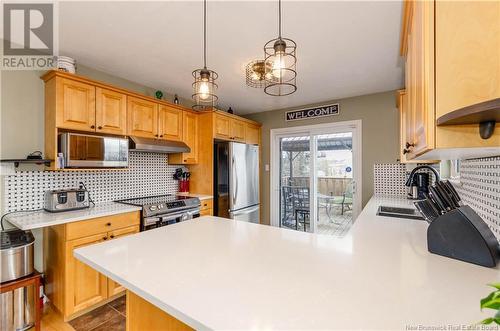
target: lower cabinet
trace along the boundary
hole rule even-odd
[[[76,259],[72,254],[75,249],[139,232],[140,213],[137,211],[71,223],[54,226],[45,229],[44,238],[44,253],[46,282],[45,291],[51,303],[63,316],[65,320],[69,320],[88,310],[111,297],[122,293],[125,289],[119,284],[109,279],[92,268]]]
[[[213,214],[213,200],[211,199],[201,200],[200,215],[201,216],[212,216]]]

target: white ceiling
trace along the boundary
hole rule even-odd
[[[398,53],[402,6],[401,1],[284,1],[283,6],[283,36],[297,41],[297,79],[298,91],[291,96],[273,97],[266,95],[263,90],[247,87],[245,83],[245,64],[254,59],[263,58],[263,44],[277,36],[277,1],[208,1],[208,67],[219,74],[219,101],[223,110],[230,106],[240,114],[292,107],[335,99],[397,89],[403,84],[403,68]],[[192,71],[202,66],[202,1],[150,2],[114,2],[61,2],[59,8],[60,54],[76,58],[79,63],[155,88],[191,98]]]

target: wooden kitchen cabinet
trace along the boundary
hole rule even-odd
[[[199,124],[198,114],[188,111],[183,111],[182,118],[182,122],[183,126],[182,131],[183,142],[186,143],[191,150],[190,152],[183,153],[169,154],[169,163],[174,164],[198,164],[198,156],[199,138],[198,134]]]
[[[235,119],[231,119],[230,124],[231,139],[240,142],[245,142],[245,138],[246,124],[245,122]]]
[[[154,138],[158,137],[158,104],[148,100],[135,97],[128,97],[127,105],[128,119],[128,135],[150,138]]]
[[[203,199],[205,200],[201,200],[200,212],[200,216],[209,216],[213,215],[213,199]]]
[[[183,111],[179,109],[162,105],[160,105],[158,112],[158,130],[159,138],[162,139],[181,141],[183,137],[182,135],[183,129]]]
[[[54,307],[61,313],[65,320],[71,319],[88,310],[101,304],[124,290],[121,286],[75,258],[72,253],[75,249],[107,240],[112,240],[119,237],[139,232],[140,215],[139,211],[125,213],[81,221],[44,228],[44,239],[45,292]]]
[[[95,122],[96,132],[120,135],[127,135],[127,99],[126,95],[112,90],[99,87],[96,87],[96,97]]]
[[[66,129],[84,131],[95,131],[95,87],[89,84],[58,77],[56,81],[56,94],[51,96],[56,98],[55,104],[55,108],[50,111],[55,113],[50,115],[55,117],[57,127]]]
[[[139,232],[139,227],[137,226],[131,226],[124,228],[115,230],[107,233],[110,240],[129,235],[134,234]],[[118,283],[110,279],[108,279],[107,287],[108,293],[108,297],[111,297],[121,293],[125,291],[124,287]]]
[[[215,113],[214,118],[214,137],[218,139],[226,140],[230,140],[231,138],[231,132],[230,125],[231,119],[227,116],[222,115]]]
[[[73,255],[73,251],[78,248],[101,242],[106,239],[106,234],[99,234],[68,241],[66,244],[66,263],[65,268],[66,272],[65,297],[65,311],[69,315],[96,304],[106,299],[108,295],[107,288],[107,278],[92,268],[76,259]]]
[[[259,145],[260,143],[260,126],[254,125],[255,124],[246,123],[245,130],[245,142],[248,144]]]
[[[480,138],[478,123],[469,124],[437,125],[440,118],[457,110],[478,103],[500,98],[500,23],[500,2],[464,1],[431,1],[415,0],[405,2],[401,44],[401,55],[405,57],[405,87],[406,93],[405,120],[401,126],[401,136],[406,137],[400,148],[410,150],[405,156],[407,160],[429,156],[435,158],[445,156],[447,149],[478,147],[500,147],[500,130],[496,130],[492,137],[485,139]]]

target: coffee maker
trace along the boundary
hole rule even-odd
[[[413,169],[408,178],[406,182],[406,185],[408,188],[407,198],[415,200],[421,199],[425,199],[429,191],[430,180],[430,176],[428,172],[417,172],[423,169],[427,169],[432,171],[435,177],[436,182],[440,180],[439,175],[435,169],[427,165],[421,165]]]

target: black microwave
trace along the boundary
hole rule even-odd
[[[129,144],[128,139],[114,137],[110,137],[72,133],[61,133],[59,137],[58,152],[62,154],[64,164],[63,167],[68,168],[119,168],[128,167],[128,158]]]

